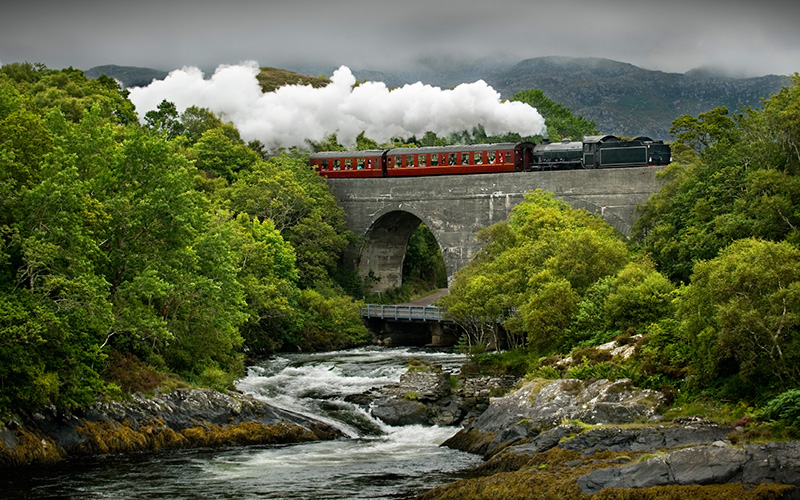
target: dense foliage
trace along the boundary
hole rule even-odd
[[[309,168],[303,156],[282,155],[265,160],[258,144],[244,144],[235,128],[203,109],[189,108],[180,116],[172,103],[164,102],[140,124],[126,93],[111,78],[87,79],[80,70],[50,70],[40,65],[11,64],[0,70],[0,410],[31,410],[47,404],[70,408],[133,385],[125,377],[172,372],[191,382],[224,389],[241,373],[245,353],[269,353],[282,349],[319,349],[355,345],[368,339],[355,302],[342,294],[336,267],[338,256],[351,238],[325,182]],[[122,370],[115,363],[136,369]],[[166,376],[153,376],[156,384]]]
[[[570,349],[596,332],[604,339],[615,332],[639,325],[646,314],[637,312],[648,304],[660,304],[670,292],[657,286],[647,287],[638,294],[628,293],[655,271],[645,263],[635,263],[630,252],[611,226],[599,217],[582,210],[575,210],[549,193],[539,191],[526,195],[526,200],[514,208],[509,221],[496,224],[479,233],[485,244],[472,262],[457,274],[449,295],[443,302],[450,314],[469,331],[469,345],[484,345],[497,334],[499,325],[504,328],[513,347],[525,345],[544,354]]]
[[[746,109],[739,114],[732,114],[725,108],[718,108],[695,117],[683,116],[675,120],[672,132],[678,138],[673,145],[673,154],[677,160],[666,172],[667,185],[647,203],[633,236],[656,261],[660,270],[673,280],[688,283],[696,261],[714,258],[721,250],[738,239],[751,237],[773,241],[786,240],[796,245],[800,242],[800,108],[800,76],[795,75],[788,86],[764,102],[763,110]]]
[[[503,330],[511,347],[518,346],[530,372],[538,376],[625,377],[654,388],[669,386],[683,397],[711,396],[723,400],[762,404],[774,397],[771,414],[796,426],[796,394],[800,356],[800,83],[800,75],[795,75],[786,87],[764,101],[763,110],[747,109],[736,115],[721,107],[695,117],[683,116],[674,121],[674,163],[664,171],[666,184],[644,207],[631,241],[626,244],[607,224],[544,193],[536,192],[515,208],[510,219],[481,232],[485,244],[476,259],[457,274],[450,295],[442,302],[469,333],[465,346],[474,353],[484,350]],[[612,339],[635,344],[634,357],[623,360],[594,348]],[[515,366],[506,354],[499,363]],[[571,354],[571,362],[553,363]]]

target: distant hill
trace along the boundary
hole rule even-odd
[[[625,136],[647,135],[657,139],[670,139],[669,129],[673,120],[683,114],[696,115],[723,105],[734,111],[743,106],[759,107],[762,99],[779,90],[787,81],[781,76],[771,75],[754,78],[735,78],[707,68],[693,70],[683,74],[647,70],[631,64],[600,58],[539,57],[517,62],[487,59],[470,63],[441,59],[424,60],[413,70],[392,71],[352,70],[358,80],[383,81],[390,88],[419,81],[444,88],[450,88],[462,83],[469,83],[482,79],[507,99],[519,91],[535,88],[542,90],[548,97],[596,123],[601,132]],[[84,73],[92,78],[104,73],[121,81],[125,87],[148,85],[154,79],[163,79],[168,73],[152,69],[109,65],[92,68]],[[330,81],[325,77],[306,76],[309,70],[292,71],[273,68],[263,68],[258,78],[263,90],[267,92],[286,84],[324,86]],[[333,68],[317,68],[314,73],[331,74]]]
[[[123,87],[128,88],[128,87],[147,86],[154,80],[160,80],[165,78],[169,72],[148,68],[135,67],[127,66],[105,65],[94,67],[83,72],[89,78],[96,78],[104,74],[121,82]]]

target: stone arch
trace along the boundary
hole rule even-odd
[[[412,234],[420,224],[425,223],[432,232],[439,246],[439,250],[442,251],[440,239],[435,228],[418,216],[408,211],[397,209],[388,211],[377,217],[367,230],[365,236],[365,241],[359,252],[356,265],[359,276],[372,279],[372,292],[382,292],[394,287],[399,287],[402,283],[403,265],[408,243]]]

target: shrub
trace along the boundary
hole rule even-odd
[[[782,393],[771,400],[761,409],[757,416],[762,419],[782,421],[794,434],[800,434],[800,389],[792,389]]]

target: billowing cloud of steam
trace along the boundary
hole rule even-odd
[[[288,85],[269,93],[262,93],[256,78],[260,68],[254,61],[238,65],[220,66],[209,80],[198,68],[189,67],[171,72],[164,80],[154,81],[148,86],[130,89],[130,97],[141,118],[165,99],[174,103],[180,112],[193,105],[206,108],[235,125],[245,140],[259,140],[269,148],[307,146],[307,140],[320,141],[334,132],[342,145],[352,145],[360,132],[380,143],[395,137],[421,136],[429,130],[441,135],[472,129],[481,123],[489,135],[515,132],[525,136],[544,132],[544,120],[537,110],[521,102],[501,102],[499,93],[482,81],[460,85],[450,91],[417,83],[390,90],[382,82],[368,82],[355,87],[356,80],[349,68],[343,66],[335,71],[328,86],[316,89],[310,86]]]

